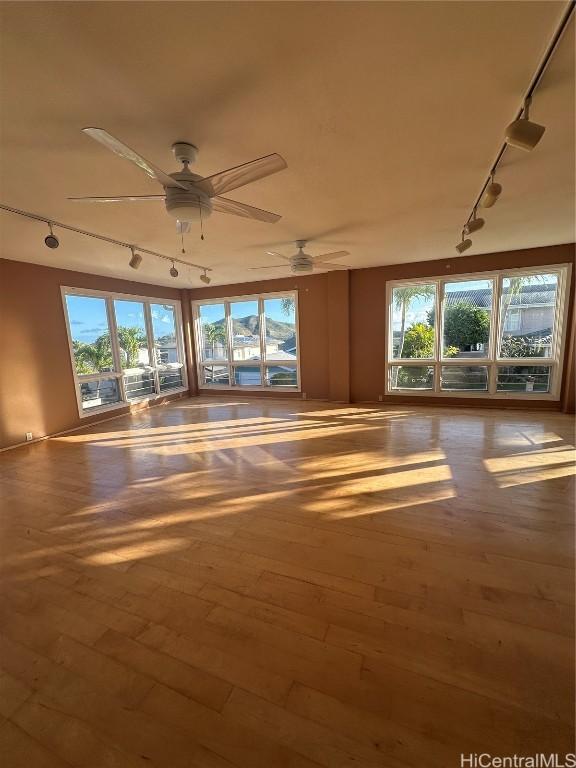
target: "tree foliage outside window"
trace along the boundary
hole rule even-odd
[[[434,356],[434,330],[431,326],[421,323],[416,323],[409,327],[405,334],[403,348],[403,355],[408,358],[429,358]]]
[[[462,301],[447,307],[444,314],[444,344],[448,347],[454,346],[460,349],[486,343],[489,339],[490,329],[490,313],[486,310],[476,306],[469,302]]]

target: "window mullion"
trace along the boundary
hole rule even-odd
[[[434,369],[435,373],[434,380],[434,392],[437,393],[441,391],[441,383],[440,379],[441,373],[440,361],[441,359],[442,337],[443,332],[442,327],[442,320],[444,293],[444,281],[438,280],[436,284],[435,313],[435,343],[434,347],[435,351]]]
[[[114,368],[117,374],[116,378],[120,391],[121,401],[128,402],[125,385],[120,353],[115,313],[113,303],[112,297],[107,297],[105,302],[106,306],[110,339]]]
[[[156,350],[154,344],[154,336],[151,312],[151,307],[149,302],[144,302],[144,313],[148,347],[149,361],[153,371],[155,393],[160,395],[160,387],[158,367],[158,362],[156,356]]]
[[[229,382],[232,387],[236,386],[234,369],[233,364],[234,361],[233,356],[233,324],[230,309],[230,301],[224,301],[226,337],[226,343],[227,355],[229,366]]]
[[[266,380],[265,373],[266,369],[265,365],[266,353],[266,327],[264,305],[264,301],[261,295],[258,299],[260,347],[260,352],[261,386],[266,386]]]

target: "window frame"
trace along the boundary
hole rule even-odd
[[[568,293],[571,277],[571,263],[508,269],[401,280],[388,281],[386,288],[386,301],[385,356],[384,367],[386,395],[404,396],[408,395],[444,398],[485,398],[507,400],[526,397],[533,400],[543,400],[558,401],[560,397],[565,350],[568,307]],[[554,330],[550,357],[532,358],[499,358],[503,320],[501,310],[502,281],[506,277],[536,275],[553,274],[558,276],[557,297],[554,315]],[[445,285],[474,280],[493,280],[491,324],[487,356],[472,358],[448,358],[443,355]],[[392,358],[393,333],[393,305],[392,300],[394,288],[413,285],[436,285],[436,291],[434,356],[430,358]],[[498,366],[550,366],[550,391],[545,393],[518,391],[497,391]],[[486,390],[441,390],[441,370],[442,366],[488,367],[488,386]],[[392,389],[390,385],[390,370],[397,366],[434,367],[434,383],[432,389],[426,390],[403,388]]]
[[[199,390],[246,392],[244,391],[301,393],[301,387],[299,319],[298,290],[292,290],[232,296],[225,296],[203,299],[195,299],[191,301],[192,308],[194,343],[198,384]],[[289,297],[294,300],[296,345],[297,352],[296,359],[277,360],[271,361],[266,359],[266,333],[265,300],[282,298]],[[233,337],[232,332],[233,324],[229,305],[242,301],[258,301],[259,322],[260,360],[237,361],[233,357]],[[200,315],[200,306],[212,304],[224,304],[227,360],[203,361],[202,356],[202,327]],[[279,364],[286,363],[296,367],[297,382],[296,386],[289,385],[272,387],[266,384],[266,368],[275,363]],[[235,384],[235,368],[260,367],[261,384],[253,386]],[[228,369],[229,385],[205,383],[202,369],[206,366],[223,367]]]
[[[97,414],[129,407],[133,404],[153,401],[171,395],[188,391],[187,360],[185,352],[181,304],[180,300],[104,291],[67,286],[60,286],[63,310],[79,417],[84,418]],[[110,336],[114,367],[113,371],[90,374],[78,374],[76,370],[72,335],[66,300],[67,295],[104,299]],[[149,358],[153,363],[154,382],[155,392],[135,398],[127,398],[117,334],[116,318],[114,304],[115,300],[143,303],[145,324],[147,334]],[[179,358],[182,364],[183,386],[160,392],[159,374],[155,353],[153,327],[151,315],[151,304],[164,304],[174,307],[176,342]],[[121,398],[117,403],[86,409],[82,408],[81,384],[93,381],[98,381],[115,378]]]

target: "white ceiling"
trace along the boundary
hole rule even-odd
[[[274,151],[286,157],[289,169],[231,193],[230,197],[284,214],[275,226],[215,213],[206,224],[204,243],[196,230],[186,238],[187,259],[213,267],[215,284],[287,275],[287,269],[248,271],[246,267],[274,263],[263,252],[269,247],[290,255],[296,238],[311,238],[310,254],[346,248],[348,265],[360,267],[451,257],[462,225],[500,145],[505,125],[512,119],[566,5],[562,2],[467,2],[102,3],[2,3],[0,202],[179,257],[181,251],[173,222],[160,203],[84,205],[67,202],[66,196],[157,193],[163,190],[137,169],[81,134],[82,126],[103,126],[168,172],[177,169],[169,147],[176,140],[190,140],[201,149],[195,171],[207,175]],[[505,189],[501,199],[486,215],[487,224],[468,253],[480,253],[574,241],[574,20],[534,99],[531,117],[548,128],[539,146],[531,154],[509,150],[499,178]],[[169,264],[147,257],[138,273],[128,268],[126,251],[63,231],[57,252],[44,248],[45,225],[0,212],[0,255],[9,258],[168,285],[200,285],[196,271],[183,269],[177,281],[167,276]]]

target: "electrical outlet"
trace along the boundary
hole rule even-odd
[[[383,395],[379,395],[378,398],[378,399],[381,403],[383,400]]]
[[[25,433],[26,439],[26,441],[32,441],[33,439],[33,433],[31,432],[27,432]]]
[[[302,399],[306,400],[307,398],[307,394],[308,393],[304,392],[302,394]]]

